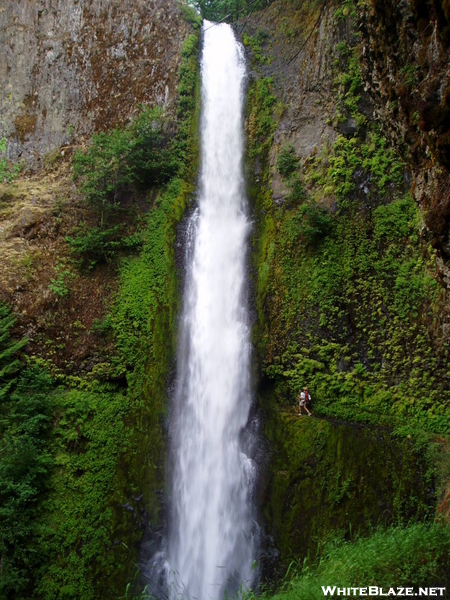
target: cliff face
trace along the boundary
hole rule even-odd
[[[53,149],[73,143],[74,139],[125,123],[134,113],[139,103],[154,105],[173,106],[176,93],[177,77],[182,43],[187,33],[187,26],[175,1],[155,0],[131,0],[106,2],[102,0],[38,1],[27,0],[6,2],[0,9],[0,43],[2,47],[0,66],[1,89],[0,94],[0,137],[5,136],[8,141],[8,156],[13,160],[24,158],[28,165],[35,168],[42,163],[42,157]]]
[[[331,531],[432,515],[437,499],[447,515],[450,493],[440,495],[434,449],[442,453],[450,430],[448,376],[450,312],[447,296],[448,180],[447,150],[448,14],[447,3],[338,2],[278,0],[237,27],[254,59],[250,78],[247,125],[251,192],[255,208],[254,270],[258,323],[254,334],[259,364],[261,404],[266,412],[266,431],[272,450],[263,509],[284,559],[293,551],[304,554]],[[183,105],[185,168],[162,196],[157,189],[126,190],[121,208],[127,234],[141,234],[142,250],[124,260],[109,257],[91,270],[78,266],[65,239],[83,219],[86,236],[99,225],[72,182],[68,155],[92,133],[127,123],[140,103],[165,105],[174,113],[182,42],[189,31],[174,0],[41,2],[11,1],[0,8],[2,54],[1,126],[11,159],[23,158],[31,169],[45,165],[45,172],[0,187],[0,297],[13,305],[18,318],[16,337],[27,335],[32,365],[55,378],[50,389],[52,424],[44,443],[54,463],[34,519],[39,526],[27,542],[38,564],[31,568],[26,554],[11,562],[29,571],[28,589],[41,598],[120,596],[131,576],[143,530],[161,526],[167,373],[172,355],[177,291],[174,255],[175,227],[192,193],[195,165],[195,123],[196,47],[185,53]],[[295,412],[298,390],[309,383],[315,419],[299,421]]]
[[[1,323],[13,340],[22,339],[23,360],[15,364],[13,381],[0,380],[3,405],[2,446],[9,448],[0,458],[2,502],[10,512],[0,520],[0,598],[110,598],[122,596],[134,576],[143,532],[160,527],[164,480],[165,416],[167,405],[167,378],[173,353],[178,284],[174,254],[176,226],[192,193],[196,156],[196,95],[198,64],[198,20],[195,14],[183,14],[176,0],[113,2],[92,1],[40,2],[5,2],[0,9],[2,54],[0,69],[2,78],[0,135],[7,138],[9,159],[24,159],[26,172],[10,183],[0,182],[0,285]],[[159,173],[140,163],[144,170],[121,186],[116,179],[122,165],[137,170],[136,162],[148,155],[165,157]],[[81,182],[100,173],[107,174],[95,184],[110,208],[107,219],[80,189]],[[72,159],[75,152],[88,166],[76,184],[73,179]],[[93,157],[89,136],[99,131],[100,157],[109,157],[100,165]],[[2,329],[0,355],[6,338]],[[84,246],[80,255],[73,242]],[[27,503],[20,496],[25,488]],[[167,110],[153,110],[156,104]]]
[[[255,283],[258,318],[255,336],[260,372],[260,397],[273,452],[264,507],[270,528],[285,559],[293,547],[305,555],[325,532],[318,532],[318,522],[364,529],[357,506],[359,496],[365,496],[374,522],[418,518],[448,504],[445,487],[448,476],[435,457],[444,456],[450,425],[448,382],[448,336],[450,319],[445,276],[448,192],[445,140],[449,129],[446,93],[448,78],[447,15],[438,2],[417,9],[419,3],[363,2],[278,2],[242,23],[240,29],[252,63],[247,122],[250,189],[255,205],[256,234],[254,239]],[[377,467],[370,457],[367,428],[378,431],[373,440],[376,455],[388,457],[382,477],[388,480],[395,471],[405,476],[383,492],[385,507],[370,500],[372,493],[368,480]],[[306,384],[313,395],[313,416],[328,419],[322,444],[305,440],[317,430],[313,418],[297,424],[294,414],[298,392]],[[352,436],[353,449],[343,452],[341,443],[331,441],[341,436]],[[416,455],[416,460],[399,467],[391,457]],[[321,469],[328,463],[334,466],[326,485],[321,479]],[[346,432],[342,421],[362,424]],[[414,495],[421,498],[418,506],[407,505]],[[321,521],[316,521],[315,506],[320,505]],[[334,481],[338,481],[339,499],[335,499]],[[405,79],[409,75],[410,92],[405,91]],[[298,464],[297,452],[305,458]]]
[[[419,0],[397,3],[373,0],[367,4],[361,16],[360,30],[362,35],[361,60],[365,88],[376,104],[376,115],[390,139],[403,149],[415,178],[412,194],[423,210],[428,239],[439,252],[437,264],[440,278],[447,288],[450,284],[450,272],[447,264],[450,257],[450,173],[450,8],[448,2],[437,0],[426,2]]]
[[[191,30],[175,0],[132,0],[125,2],[110,2],[77,0],[68,2],[26,0],[7,2],[0,8],[0,42],[3,49],[0,61],[0,76],[3,83],[0,92],[0,135],[7,138],[9,158],[25,162],[28,171],[44,167],[45,172],[8,186],[0,182],[0,257],[3,267],[0,277],[0,299],[15,304],[16,313],[21,313],[20,327],[29,337],[32,344],[46,328],[44,315],[51,309],[52,299],[48,289],[58,263],[69,258],[65,239],[80,222],[93,221],[73,183],[69,162],[72,151],[83,145],[92,133],[126,125],[137,112],[140,104],[164,106],[172,116],[176,107],[182,44]],[[113,276],[108,268],[108,275],[97,273],[71,296],[76,305],[73,310],[88,327],[102,312],[103,297],[109,296],[107,280]],[[82,353],[90,354],[95,343],[85,340]],[[57,333],[53,330],[52,337],[59,337],[66,328],[64,316]],[[71,360],[72,348],[66,353],[59,353],[59,359]]]

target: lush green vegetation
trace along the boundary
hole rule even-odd
[[[17,376],[22,366],[17,354],[25,345],[27,341],[25,338],[19,341],[12,341],[11,332],[16,320],[10,308],[4,303],[0,303],[0,401],[6,399],[7,394],[11,392],[17,382]]]
[[[276,218],[281,219],[278,243],[272,258],[273,277],[269,277],[265,294],[286,299],[277,309],[280,322],[273,323],[267,341],[266,374],[277,381],[280,398],[290,399],[307,381],[315,398],[316,410],[325,414],[395,426],[404,425],[406,416],[409,423],[437,433],[450,432],[447,408],[449,399],[445,383],[447,348],[434,345],[429,323],[437,316],[442,296],[437,284],[429,273],[418,242],[418,214],[412,198],[405,196],[389,204],[378,206],[365,218],[342,215],[333,217],[315,204],[305,204],[296,212],[275,211]],[[292,332],[286,348],[284,340],[285,331]]]
[[[305,160],[299,158],[289,138],[276,149],[272,138],[281,114],[272,80],[262,76],[250,85],[247,109],[248,156],[256,230],[253,249],[258,320],[253,335],[259,361],[261,403],[266,415],[266,433],[276,449],[271,465],[265,514],[285,564],[291,557],[315,552],[332,530],[368,534],[379,524],[395,524],[430,518],[434,510],[440,448],[435,435],[449,434],[448,349],[439,334],[441,312],[445,310],[444,293],[435,280],[435,252],[420,236],[421,215],[407,188],[404,161],[383,135],[363,101],[362,79],[359,69],[357,36],[351,33],[354,2],[341,2],[334,17],[347,23],[340,31],[347,40],[337,45],[334,64],[335,115],[327,122],[339,131],[334,144],[325,144]],[[298,392],[307,384],[313,398],[312,412],[319,420],[295,416]],[[283,180],[284,198],[271,198],[272,163]],[[255,68],[267,73],[262,45],[263,60],[255,56]],[[310,594],[303,586],[292,593],[294,598]],[[381,493],[380,480],[387,485]],[[387,503],[381,508],[380,497]]]
[[[6,598],[21,598],[30,597],[34,584],[34,574],[41,567],[46,558],[42,545],[42,530],[37,521],[40,505],[49,488],[50,472],[53,462],[47,443],[51,422],[51,410],[49,395],[51,380],[46,373],[37,368],[30,368],[22,374],[15,389],[8,402],[2,406],[4,428],[1,445],[0,474],[0,548],[2,559],[2,576],[0,582],[0,594]]]
[[[247,104],[250,107],[258,107],[250,111],[246,127],[249,138],[249,153],[250,159],[261,158],[261,160],[266,161],[273,139],[273,135],[276,129],[276,121],[274,117],[274,113],[278,107],[276,99],[272,92],[272,79],[266,77],[262,77],[257,79],[250,88],[248,93]]]
[[[276,449],[271,468],[266,514],[284,559],[292,552],[315,555],[292,572],[279,598],[324,597],[319,585],[439,585],[450,558],[449,530],[438,525],[376,530],[379,523],[401,523],[430,517],[434,505],[436,472],[431,459],[430,434],[449,434],[448,349],[438,332],[444,296],[432,276],[434,253],[419,236],[420,214],[403,185],[405,166],[378,129],[360,111],[361,79],[356,48],[343,42],[336,57],[336,128],[352,118],[357,125],[357,134],[343,135],[303,165],[290,144],[280,148],[275,165],[289,192],[277,205],[271,197],[268,158],[281,109],[270,77],[260,77],[249,88],[247,128],[250,162],[257,166],[251,185],[257,233],[254,240],[255,286],[258,315],[255,342],[260,362],[262,404],[266,413],[266,433]],[[142,107],[136,119],[127,127],[93,137],[91,147],[75,156],[74,173],[95,219],[95,226],[81,225],[66,241],[83,270],[113,261],[119,280],[118,290],[102,321],[95,322],[91,334],[102,337],[109,349],[87,376],[69,375],[33,356],[26,367],[18,358],[27,341],[11,339],[14,318],[6,305],[0,305],[0,399],[2,403],[0,469],[0,597],[87,600],[134,595],[132,579],[143,520],[159,525],[163,482],[167,380],[174,348],[178,284],[174,255],[175,229],[192,194],[196,160],[197,76],[198,35],[191,35],[185,43],[180,74],[178,121],[170,122],[161,111]],[[268,2],[201,0],[193,3],[207,18],[232,20]],[[387,427],[371,431],[367,428],[293,416],[298,391],[306,382],[311,388],[314,414]],[[61,299],[69,295],[74,263],[60,261],[48,288]],[[244,38],[259,65],[269,66],[262,33]],[[331,530],[352,534],[374,531],[371,538],[324,543]],[[337,20],[352,16],[353,2],[346,0],[336,9]],[[139,217],[129,199],[147,197],[147,211]],[[15,174],[3,159],[0,163],[0,179],[6,180]],[[185,13],[197,28],[200,19],[191,11]]]
[[[376,131],[370,131],[365,140],[355,136],[350,138],[340,135],[333,147],[331,152],[326,154],[326,166],[322,167],[322,156],[315,161],[317,170],[311,174],[311,180],[318,186],[323,186],[323,190],[327,195],[336,194],[341,200],[340,207],[344,205],[346,200],[356,188],[359,183],[364,185],[364,177],[370,184],[366,189],[377,195],[385,195],[388,186],[401,186],[403,180],[404,166],[392,148],[388,147],[386,139]]]
[[[242,39],[244,46],[250,47],[252,52],[253,59],[257,62],[261,64],[270,64],[272,58],[263,52],[263,44],[266,39],[268,35],[265,30],[258,30],[254,37],[245,32],[244,31]]]
[[[299,165],[299,161],[297,155],[296,157],[295,148],[290,144],[286,145],[288,146],[283,147],[278,155],[277,160],[277,169],[280,174],[284,177],[288,178],[294,174],[297,170]]]
[[[100,263],[114,261],[118,290],[103,319],[94,323],[91,334],[105,339],[104,355],[86,375],[69,374],[36,356],[29,357],[29,367],[24,369],[17,355],[27,342],[10,339],[14,320],[8,308],[0,304],[0,398],[2,402],[2,443],[0,459],[0,550],[2,558],[1,598],[89,599],[121,597],[136,568],[138,547],[144,521],[157,526],[161,504],[159,495],[164,487],[164,438],[163,425],[167,399],[167,380],[174,348],[174,328],[178,297],[178,283],[174,255],[175,229],[193,192],[197,155],[198,34],[189,36],[183,46],[180,73],[178,118],[171,121],[160,111],[142,107],[137,118],[127,127],[95,136],[89,148],[74,157],[74,173],[93,216],[66,239],[75,259],[59,259],[48,288],[63,300],[69,293],[77,263],[88,270]],[[140,213],[134,200],[148,197],[146,211]]]
[[[104,262],[108,263],[122,254],[137,250],[142,246],[142,234],[139,232],[135,232],[129,235],[124,234],[125,226],[122,222],[111,227],[105,229],[83,225],[76,229],[73,236],[67,236],[66,240],[70,247],[72,253],[82,268],[92,269],[98,264]],[[61,278],[61,274],[58,274],[57,282]]]
[[[160,189],[176,177],[182,177],[188,160],[193,132],[189,118],[195,107],[196,66],[197,36],[192,34],[187,39],[182,50],[183,60],[180,69],[178,120],[174,122],[159,108],[140,107],[138,116],[126,127],[94,135],[88,148],[75,154],[73,165],[73,174],[87,203],[96,212],[98,224],[95,228],[83,224],[65,238],[81,267],[91,269],[101,262],[109,262],[123,255],[138,250],[142,247],[144,231],[136,231],[135,212],[129,201],[130,196],[144,193],[150,189]],[[198,27],[197,19],[191,18],[192,22]]]
[[[56,418],[49,449],[54,461],[54,465],[46,500],[42,507],[38,522],[41,529],[41,545],[47,558],[41,567],[33,597],[46,598],[97,598],[99,589],[117,590],[116,582],[127,563],[129,552],[123,544],[123,533],[118,529],[119,507],[115,508],[115,503],[124,503],[120,498],[120,474],[116,466],[129,450],[132,431],[127,423],[131,403],[124,392],[111,390],[94,382],[85,390],[69,389],[62,387],[52,394],[52,411]],[[118,546],[114,552],[110,549],[117,542]],[[112,578],[107,586],[104,578]]]
[[[162,426],[165,411],[167,374],[174,347],[174,320],[177,303],[177,279],[174,258],[175,226],[180,219],[192,191],[196,154],[196,134],[197,36],[190,36],[184,45],[180,85],[180,114],[175,135],[167,145],[157,143],[156,160],[143,161],[140,149],[137,162],[128,155],[135,173],[148,173],[132,181],[129,185],[151,187],[167,182],[152,204],[139,233],[117,239],[122,227],[85,229],[83,235],[68,241],[88,261],[108,260],[130,242],[140,253],[121,260],[118,292],[109,314],[96,328],[96,335],[113,336],[115,352],[98,365],[87,380],[61,376],[64,386],[55,393],[54,406],[58,419],[52,438],[52,449],[58,468],[53,475],[52,489],[42,521],[48,534],[45,539],[50,562],[38,585],[39,597],[52,598],[83,598],[87,600],[103,596],[121,595],[137,561],[136,548],[141,535],[139,524],[144,511],[152,524],[158,524],[160,505],[159,494],[163,486],[164,436]],[[142,149],[142,120],[121,132],[114,131],[110,140],[137,135],[130,147]],[[125,180],[118,178],[116,190],[109,189],[111,179],[107,176],[101,186],[101,198],[116,198]],[[153,176],[156,162],[166,160],[169,167],[161,174]],[[90,179],[92,164],[84,175],[89,182],[88,199],[92,181],[99,182],[95,175]],[[150,128],[154,113],[142,112]],[[167,181],[169,172],[176,176]],[[161,129],[155,127],[157,137]]]
[[[268,4],[268,0],[189,0],[190,2],[204,18],[213,21],[221,21],[232,22],[249,13],[265,8]]]
[[[266,415],[266,435],[276,450],[269,466],[270,475],[264,512],[284,565],[294,557],[302,557],[315,553],[318,546],[334,531],[346,536],[371,533],[378,525],[406,524],[413,520],[426,519],[434,514],[436,498],[434,491],[435,469],[423,445],[406,438],[397,439],[377,430],[342,422],[338,423],[322,419],[298,416],[298,410],[280,410],[276,392],[272,387],[265,391],[264,404]]]
[[[4,182],[8,183],[17,178],[20,171],[20,166],[17,164],[12,164],[7,160],[6,156],[1,156],[1,155],[6,153],[7,143],[6,138],[0,138],[0,183]]]
[[[269,592],[256,596],[249,593],[248,598],[260,598],[264,600],[272,600],[323,599],[322,586],[335,586],[343,588],[377,586],[387,593],[391,587],[395,590],[400,586],[404,587],[445,586],[450,556],[450,528],[444,524],[417,524],[404,528],[394,528],[376,531],[371,537],[358,539],[350,542],[337,538],[330,541],[321,549],[319,558],[315,561],[294,562],[291,566],[281,589],[275,594]]]
[[[255,188],[258,206],[264,210],[257,239],[258,301],[261,329],[255,334],[264,372],[275,384],[280,402],[289,403],[303,385],[308,384],[315,400],[315,413],[396,427],[403,432],[417,428],[436,433],[449,433],[450,423],[447,409],[450,399],[446,384],[448,348],[436,340],[433,332],[443,301],[442,292],[433,277],[434,251],[421,245],[419,234],[419,214],[413,200],[403,189],[404,165],[374,123],[368,122],[358,111],[361,80],[357,66],[356,49],[344,44],[338,46],[336,83],[338,111],[344,111],[337,121],[353,118],[359,124],[356,134],[338,137],[332,148],[325,146],[300,169],[294,148],[288,145],[279,150],[277,168],[291,191],[282,206],[273,204],[264,187]],[[267,156],[271,138],[257,133],[274,120],[275,99],[267,93],[258,95],[258,88],[268,84],[261,78],[250,90],[248,123],[250,159]],[[260,181],[269,182],[267,165]]]
[[[176,173],[179,166],[175,151],[163,131],[165,118],[161,109],[143,107],[138,117],[128,127],[94,135],[89,149],[85,152],[77,152],[74,158],[73,166],[75,179],[82,178],[81,190],[88,203],[98,211],[101,225],[108,221],[112,212],[120,207],[121,196],[132,187],[143,187],[147,190],[151,185],[163,185]]]
[[[25,597],[33,585],[32,570],[37,569],[43,560],[39,535],[40,531],[35,521],[40,501],[46,492],[52,460],[47,447],[47,441],[51,420],[51,411],[48,397],[51,381],[47,374],[38,368],[29,368],[24,371],[18,355],[27,342],[26,338],[19,341],[12,339],[11,332],[15,319],[10,310],[5,304],[0,304],[0,398],[2,405],[0,456],[0,551],[2,567],[0,582],[0,596],[6,598]]]

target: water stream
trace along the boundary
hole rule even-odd
[[[254,524],[250,499],[254,473],[253,461],[243,451],[251,401],[250,374],[251,351],[247,295],[246,249],[250,226],[246,205],[243,172],[243,121],[245,70],[243,51],[227,24],[212,26],[206,21],[201,64],[202,87],[201,146],[201,164],[198,193],[198,207],[189,221],[187,249],[187,273],[180,327],[176,390],[171,419],[171,479],[169,534],[166,553],[171,594],[188,598],[221,600],[226,592],[229,596],[249,584],[255,552]]]

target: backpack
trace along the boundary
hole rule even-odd
[[[311,406],[312,401],[311,396],[308,389],[308,391],[305,393],[306,407],[309,409]]]

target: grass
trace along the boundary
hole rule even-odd
[[[167,376],[174,347],[175,313],[179,296],[174,251],[176,228],[192,192],[197,160],[198,78],[198,35],[191,35],[184,44],[180,69],[179,118],[171,124],[169,141],[156,113],[143,110],[137,120],[123,129],[97,136],[89,152],[77,156],[82,191],[104,217],[101,225],[77,231],[78,237],[66,240],[87,268],[113,259],[118,272],[117,289],[102,321],[95,321],[91,335],[106,338],[100,364],[90,356],[86,375],[63,371],[38,356],[29,357],[30,367],[45,378],[45,395],[37,394],[30,398],[24,385],[16,390],[12,400],[24,396],[3,415],[5,457],[0,457],[1,497],[6,498],[0,516],[3,588],[11,598],[84,599],[120,597],[135,569],[143,519],[154,527],[160,518],[160,494],[164,485],[164,415],[167,398]],[[16,353],[27,342],[10,342],[8,335],[14,323],[9,310],[0,305],[0,393],[17,385]],[[148,194],[147,213],[138,219],[139,232],[130,236],[126,224],[117,223],[115,211],[120,209],[121,193],[139,190],[139,199]],[[59,301],[71,301],[72,261],[58,261],[49,288]],[[85,327],[75,313],[70,315],[66,334],[76,338]],[[21,441],[27,431],[33,434],[35,454]],[[14,461],[20,462],[20,472],[14,472]],[[55,340],[48,338],[48,344],[56,347]]]
[[[343,588],[375,586],[382,587],[387,592],[389,588],[406,587],[444,586],[450,561],[450,528],[444,524],[436,523],[431,525],[425,524],[416,524],[403,528],[394,528],[377,531],[367,538],[362,538],[352,542],[336,539],[328,543],[322,548],[320,557],[315,561],[306,560],[303,564],[293,563],[283,583],[275,593],[265,592],[260,595],[248,594],[247,600],[258,598],[262,600],[323,600],[324,596],[321,586],[335,586]]]

